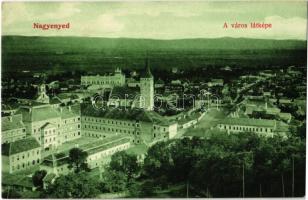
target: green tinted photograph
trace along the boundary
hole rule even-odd
[[[303,0],[295,1],[276,0],[262,1],[142,1],[115,1],[54,1],[44,2],[37,1],[1,2],[2,17],[1,54],[1,192],[4,199],[69,199],[168,198],[305,198],[306,153],[307,13],[307,2]]]

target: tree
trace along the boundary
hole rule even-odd
[[[89,170],[86,159],[87,159],[88,155],[88,153],[78,148],[72,148],[69,152],[68,167],[74,169],[75,173],[78,173],[82,171],[87,171]]]
[[[43,187],[43,180],[47,173],[45,170],[39,170],[37,171],[36,171],[32,177],[32,181],[34,186],[40,189],[44,188]]]
[[[170,150],[168,147],[168,143],[166,142],[159,142],[154,145],[150,147],[147,153],[147,156],[144,161],[144,165],[143,170],[144,168],[145,175],[153,178],[158,177],[162,174],[169,174],[169,170],[172,164],[170,161]]]
[[[85,172],[84,172],[77,173],[71,173],[67,175],[58,177],[55,181],[55,183],[49,186],[46,191],[45,193],[45,197],[50,198],[91,198],[96,197],[99,192],[98,187],[97,187],[99,184],[97,179],[91,177]]]
[[[118,152],[111,157],[110,168],[116,171],[121,172],[122,172],[127,175],[128,181],[135,176],[136,176],[139,171],[140,171],[140,167],[137,161],[137,157],[133,155],[128,154],[124,151],[120,152]]]
[[[103,190],[110,192],[117,192],[125,190],[127,185],[127,176],[124,172],[112,170],[111,168],[107,168],[106,171],[103,172],[103,188],[100,189]]]

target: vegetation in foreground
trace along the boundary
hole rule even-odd
[[[252,133],[231,134],[219,133],[214,134],[207,138],[200,138],[196,137],[171,140],[167,142],[160,142],[149,148],[143,164],[139,163],[136,156],[123,152],[119,152],[113,155],[111,162],[105,171],[95,177],[85,164],[86,159],[85,155],[76,155],[79,151],[75,149],[70,152],[70,166],[75,169],[69,174],[58,177],[53,184],[44,189],[42,180],[45,174],[41,171],[36,173],[33,179],[42,198],[90,198],[97,197],[101,194],[123,194],[127,197],[244,197],[297,197],[305,195],[305,137],[298,137],[305,134],[305,129],[299,129],[296,136],[292,136],[287,139],[279,137],[269,138],[259,137]],[[11,193],[17,198],[24,195]]]

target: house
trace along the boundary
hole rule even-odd
[[[32,137],[29,137],[9,143],[6,143],[2,144],[2,170],[3,172],[14,173],[20,171],[25,170],[40,164],[41,160],[41,147],[37,140]]]
[[[279,133],[284,135],[289,130],[287,130],[283,128],[288,127],[285,123],[274,120],[261,119],[245,118],[227,118],[218,123],[217,127],[222,130],[226,130],[228,133],[247,132],[253,132],[258,134],[259,135],[270,137],[273,137],[275,133]]]
[[[122,134],[118,134],[120,135],[115,135],[111,137],[103,139],[99,139],[95,142],[82,145],[78,147],[83,151],[87,152],[88,156],[86,160],[89,168],[92,169],[105,165],[110,162],[110,157],[117,152],[126,150],[131,147],[131,138]],[[68,162],[69,151],[65,151],[60,153],[52,154],[45,158],[42,163],[41,168],[45,170],[49,173],[53,173],[57,175],[62,174],[66,174],[72,171],[69,167],[69,160]]]
[[[21,105],[17,113],[22,115],[22,118],[25,125],[27,134],[31,135],[32,136],[37,139],[37,141],[41,144],[43,143],[42,136],[42,131],[41,129],[48,123],[53,125],[55,126],[54,130],[57,132],[54,134],[60,135],[60,133],[59,129],[61,125],[61,117],[58,111],[50,105],[48,104],[32,104],[30,105],[26,105],[22,106]],[[61,139],[57,137],[55,142],[59,144],[62,142],[58,139]]]
[[[15,115],[5,116],[1,118],[2,125],[1,128],[2,133],[1,134],[1,139],[2,143],[7,143],[14,142],[14,141],[22,139],[26,137],[26,131],[24,123],[22,121],[22,115],[20,114]]]

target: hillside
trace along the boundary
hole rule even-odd
[[[124,69],[134,69],[138,70],[144,66],[145,57],[150,58],[151,68],[156,69],[163,69],[167,70],[173,67],[184,68],[203,68],[224,66],[228,65],[232,67],[247,67],[251,68],[271,66],[287,66],[289,65],[306,66],[306,42],[293,40],[270,40],[239,38],[196,39],[166,40],[138,39],[118,38],[114,39],[110,38],[65,37],[35,37],[13,36],[2,36],[2,72],[16,72],[24,70],[37,71],[49,71],[54,72],[79,70],[98,73],[117,67]]]
[[[118,50],[130,51],[128,50],[138,51],[142,51],[146,50],[150,51],[173,50],[244,50],[249,49],[249,50],[272,49],[302,49],[306,48],[306,41],[288,40],[268,40],[258,39],[236,38],[226,38],[204,39],[190,39],[168,40],[139,39],[119,38],[107,38],[73,37],[35,37],[13,36],[3,36],[2,38],[3,52],[22,52],[26,50],[35,52],[37,51],[42,52],[57,51],[65,52],[100,51],[105,50],[109,51]]]

